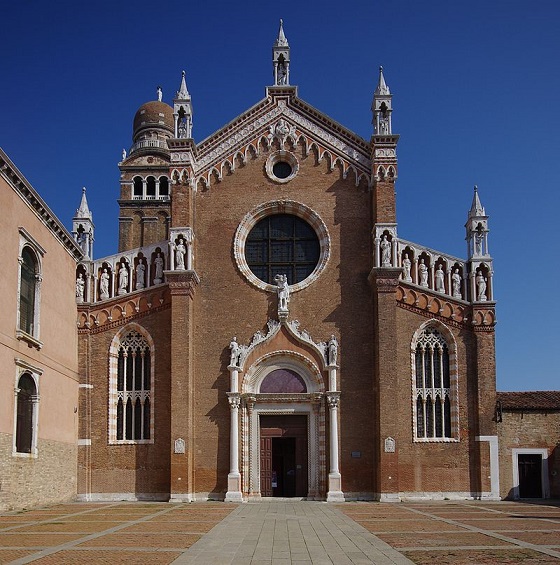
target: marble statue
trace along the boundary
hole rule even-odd
[[[424,259],[420,259],[420,264],[419,262],[418,268],[420,276],[420,285],[424,287],[428,287],[428,269],[426,265],[424,263]]]
[[[487,285],[486,280],[483,275],[481,271],[479,271],[476,277],[477,295],[477,300],[483,302],[487,300],[486,291]]]
[[[107,271],[107,268],[104,268],[102,273],[100,277],[100,299],[109,299],[109,286],[110,276]]]
[[[279,85],[283,85],[287,84],[287,70],[285,65],[282,61],[278,63],[277,74],[277,84]]]
[[[85,281],[81,272],[79,274],[76,280],[76,288],[75,290],[76,296],[79,300],[83,300],[84,296],[85,286]]]
[[[126,159],[127,155],[126,149],[123,148],[122,151],[122,160],[124,161]]]
[[[161,86],[157,86],[157,98],[158,102],[161,102],[162,100],[162,90]]]
[[[381,267],[391,267],[391,244],[388,240],[386,235],[384,235],[380,243],[381,253]]]
[[[184,260],[186,252],[187,251],[182,238],[180,238],[178,243],[176,246],[175,255],[176,261],[175,270],[185,270],[185,264]]]
[[[235,336],[234,336],[229,346],[231,351],[230,356],[230,365],[233,366],[238,366],[239,360],[240,351],[240,347]]]
[[[143,261],[140,261],[137,266],[136,271],[136,288],[137,290],[142,289],[145,287],[145,275],[146,267]]]
[[[476,232],[475,239],[475,256],[481,256],[482,254],[483,238],[485,237],[481,234]]]
[[[127,293],[128,289],[129,274],[125,263],[121,263],[119,270],[119,286],[118,293],[119,295]]]
[[[279,311],[288,311],[288,305],[290,298],[290,293],[289,286],[287,282],[287,276],[279,274],[280,275],[276,275],[274,279],[277,285],[277,290],[279,303],[278,306]]]
[[[154,284],[158,284],[162,283],[163,279],[163,271],[164,261],[162,257],[161,258],[161,253],[158,252],[156,257],[154,261],[155,267],[155,271]]]
[[[336,337],[332,334],[328,344],[328,361],[329,365],[336,365],[337,361],[338,351],[338,343]]]
[[[408,282],[412,282],[411,271],[411,262],[409,258],[408,259],[408,254],[405,253],[404,256],[402,263],[403,267],[403,275],[404,281]]]
[[[460,299],[462,298],[461,289],[461,277],[458,270],[457,267],[452,275],[452,293],[454,298],[458,298]]]
[[[438,267],[435,272],[435,284],[436,288],[435,289],[436,291],[441,293],[445,293],[444,274],[441,264],[439,264]]]

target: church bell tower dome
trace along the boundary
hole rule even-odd
[[[160,130],[160,133],[168,133],[170,138],[174,132],[174,126],[173,109],[166,103],[159,101],[151,101],[141,105],[135,115],[133,123],[133,142],[137,141],[149,130],[153,131]]]

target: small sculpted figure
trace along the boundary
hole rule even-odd
[[[479,271],[476,277],[477,295],[477,300],[483,302],[487,300],[486,291],[487,285],[486,280],[481,271]]]
[[[421,259],[418,268],[420,276],[420,285],[424,287],[428,287],[428,269],[424,262],[424,259]]]
[[[185,264],[184,259],[186,252],[186,248],[184,244],[184,240],[181,238],[176,246],[175,254],[176,258],[176,267],[175,265],[176,270],[185,270]]]
[[[85,285],[85,281],[81,272],[79,274],[76,280],[76,291],[75,289],[76,296],[79,300],[83,300],[84,296]]]
[[[109,298],[109,286],[110,276],[108,273],[106,268],[104,268],[100,278],[100,298],[105,299]]]
[[[435,277],[436,291],[442,293],[446,292],[445,291],[444,276],[444,272],[442,268],[441,264],[439,264],[437,270],[436,268]]]
[[[384,234],[380,244],[381,252],[381,261],[382,267],[391,267],[391,244],[388,240],[386,235]]]
[[[403,267],[403,275],[404,281],[409,282],[413,281],[412,280],[411,273],[411,262],[409,258],[408,259],[408,254],[405,253],[402,263]]]
[[[281,311],[287,311],[290,298],[290,293],[289,286],[287,282],[287,276],[279,274],[275,276],[275,281],[277,285],[278,301],[279,299],[278,308]]]
[[[154,261],[155,267],[155,272],[154,283],[159,285],[162,281],[163,277],[163,268],[164,262],[162,256],[161,258],[161,253],[158,252],[156,257]]]
[[[239,360],[240,348],[237,342],[237,340],[235,336],[234,336],[230,344],[230,365],[233,366],[238,366]]]
[[[136,288],[137,290],[142,289],[145,287],[145,275],[146,267],[143,262],[142,260],[140,263],[139,261],[136,271]]]
[[[456,267],[452,276],[452,293],[454,298],[458,298],[461,299],[462,297],[461,290],[461,277],[459,273],[459,271]]]
[[[328,360],[330,365],[336,365],[337,361],[338,351],[338,343],[336,337],[332,334],[328,344]]]
[[[121,263],[119,271],[119,289],[118,294],[125,294],[128,290],[128,283],[129,277],[128,270],[125,263]]]

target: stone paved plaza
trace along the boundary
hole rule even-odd
[[[159,503],[72,503],[0,515],[0,563],[81,564],[95,563],[168,564],[287,564],[291,563],[336,564],[376,563],[381,564],[481,564],[556,563],[560,561],[560,509],[558,505],[503,502],[458,502],[446,501],[426,503],[348,503],[337,505],[315,502],[267,501],[236,505],[217,503],[173,504]]]

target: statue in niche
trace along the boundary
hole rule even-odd
[[[458,298],[460,299],[462,298],[461,289],[461,277],[458,270],[457,267],[452,275],[452,293],[454,298]]]
[[[380,245],[381,251],[381,263],[382,267],[391,267],[391,244],[388,240],[386,235],[383,235]]]
[[[389,133],[389,129],[388,118],[380,118],[379,122],[380,126],[380,135],[384,135]]]
[[[435,272],[435,281],[436,291],[441,293],[445,293],[444,274],[444,272],[441,264],[438,264],[438,267]]]
[[[403,275],[404,281],[408,282],[412,282],[411,271],[411,262],[409,258],[407,253],[405,253],[404,256],[402,263],[403,267]]]
[[[240,347],[235,336],[234,335],[231,342],[229,347],[231,351],[230,354],[230,366],[238,366],[239,362],[240,351]]]
[[[475,235],[475,256],[481,256],[482,254],[483,241],[484,237],[482,233],[478,232]]]
[[[79,301],[83,301],[84,297],[85,285],[85,281],[81,272],[79,274],[76,280],[76,286],[75,291],[76,297]]]
[[[184,244],[184,239],[180,238],[176,247],[175,252],[176,264],[175,266],[176,270],[185,270],[185,264],[184,260],[186,252],[186,248]]]
[[[187,122],[185,118],[182,118],[179,123],[178,128],[178,138],[182,139],[186,139],[188,137],[188,133]]]
[[[420,259],[420,263],[419,263],[418,267],[420,278],[420,285],[424,287],[428,287],[428,269],[424,262],[424,259]]]
[[[109,299],[109,286],[110,276],[107,271],[107,268],[104,268],[100,277],[100,299]]]
[[[279,85],[283,85],[287,84],[287,71],[285,63],[283,61],[279,61],[278,63],[277,72],[277,84]]]
[[[161,258],[161,253],[158,252],[156,257],[154,261],[155,267],[155,271],[154,284],[159,284],[162,282],[163,278],[163,271],[164,261],[162,257]]]
[[[337,361],[338,351],[338,342],[335,336],[331,334],[331,337],[328,343],[328,361],[329,365],[336,365]]]
[[[127,293],[128,289],[128,285],[129,277],[128,270],[124,261],[119,268],[119,287],[118,294],[121,295]]]
[[[140,261],[137,266],[136,273],[136,288],[137,290],[142,289],[145,287],[145,275],[146,267],[143,261]]]
[[[277,285],[278,303],[278,310],[280,311],[287,312],[290,298],[290,293],[289,286],[287,282],[287,275],[277,274],[274,279]]]
[[[486,280],[481,271],[479,270],[476,277],[477,295],[477,301],[483,302],[487,300],[486,292],[487,286]]]

